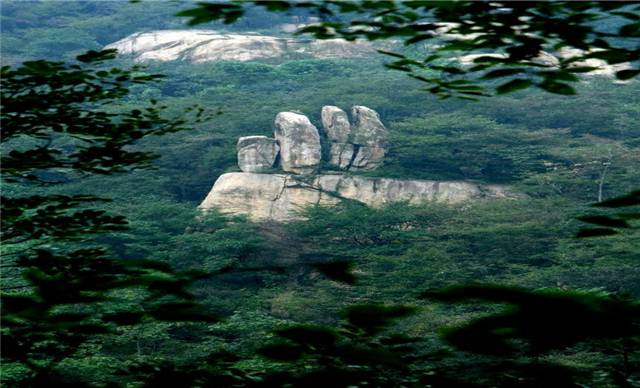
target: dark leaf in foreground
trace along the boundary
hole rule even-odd
[[[300,325],[278,330],[275,333],[282,338],[287,339],[299,344],[305,344],[324,347],[333,345],[337,339],[337,335],[331,329],[319,326]]]
[[[640,205],[640,190],[636,190],[628,194],[607,200],[591,205],[597,207],[615,208],[622,207],[626,207]]]
[[[106,49],[108,50],[97,51],[91,50],[83,54],[77,56],[76,59],[81,62],[88,63],[93,63],[102,61],[106,60],[115,59],[117,53],[117,49]]]
[[[500,94],[504,94],[513,92],[527,88],[533,84],[532,81],[525,79],[515,79],[505,83],[501,85],[496,88],[496,93],[500,95]]]
[[[158,320],[178,322],[183,321],[197,321],[214,323],[220,321],[220,317],[209,312],[200,305],[195,303],[183,302],[178,302],[174,303],[166,303],[158,305],[149,311],[149,315]]]
[[[452,287],[423,293],[422,297],[441,302],[507,304],[502,312],[473,320],[459,327],[448,329],[444,338],[457,347],[466,350],[480,353],[495,354],[517,353],[538,354],[555,349],[562,349],[584,341],[595,339],[618,339],[640,334],[640,330],[635,323],[640,316],[640,306],[635,302],[595,293],[551,290],[531,291],[519,288],[490,285]]]
[[[626,221],[619,219],[614,218],[607,216],[602,216],[599,215],[595,216],[583,216],[576,218],[579,220],[584,222],[607,227],[625,228],[629,228],[630,226]]]
[[[312,264],[312,267],[316,269],[316,270],[329,278],[329,279],[351,285],[355,284],[356,280],[355,276],[351,272],[353,268],[353,262],[349,261],[332,261],[334,262]]]
[[[375,333],[387,328],[395,319],[406,317],[415,312],[416,308],[411,306],[405,306],[393,305],[391,306],[375,304],[365,304],[348,307],[343,313],[348,323],[354,327],[369,333]]]
[[[587,238],[594,237],[609,236],[617,234],[618,232],[612,229],[604,228],[586,228],[584,229],[580,229],[576,234],[576,238]]]

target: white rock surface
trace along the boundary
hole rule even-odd
[[[385,147],[367,146],[358,146],[356,155],[353,160],[350,166],[349,165],[349,170],[373,170],[377,168],[382,165],[386,152]]]
[[[603,76],[614,77],[616,72],[623,70],[632,68],[631,64],[627,62],[616,64],[608,64],[605,60],[594,58],[589,58],[581,61],[576,61],[570,64],[568,68],[577,67],[593,67],[594,69],[588,72],[582,74],[589,76]],[[574,58],[580,56],[584,56],[588,52],[578,49],[565,47],[554,53],[550,53],[545,51],[540,51],[538,57],[531,59],[531,63],[545,66],[553,68],[558,68],[560,64],[560,60]],[[497,53],[488,53],[486,54],[471,54],[462,56],[457,58],[460,63],[465,66],[471,66],[475,64],[474,60],[480,57],[491,57],[499,59],[504,59],[508,55]]]
[[[356,155],[349,170],[372,170],[382,165],[385,156],[388,138],[388,134],[387,130],[381,121],[377,112],[365,106],[354,106],[351,113],[353,121],[351,138],[353,143],[356,144]]]
[[[280,146],[280,163],[283,171],[299,174],[310,174],[315,172],[319,167],[321,160],[321,147],[320,138],[318,130],[309,120],[306,116],[291,112],[281,112],[276,115],[274,136]]]
[[[381,178],[371,178],[333,174],[329,175],[319,175],[312,178],[306,178],[285,174],[228,173],[220,176],[199,208],[204,211],[214,208],[228,214],[245,215],[254,221],[289,221],[301,218],[298,212],[305,207],[318,204],[323,205],[337,204],[342,198],[356,200],[373,207],[395,202],[407,202],[413,204],[418,204],[430,201],[453,203],[486,198],[507,198],[512,196],[504,186],[482,186],[467,182],[442,182],[422,180],[404,180]]]
[[[324,131],[328,140],[332,142],[341,143],[347,143],[350,139],[351,127],[347,113],[338,107],[334,106],[323,106],[321,113],[321,118]]]
[[[342,170],[347,170],[352,164],[354,158],[355,146],[349,143],[336,143],[330,142],[328,145],[329,149],[328,154],[328,159],[329,165],[335,168]]]
[[[355,106],[351,108],[352,125],[345,111],[335,106],[323,106],[321,113],[323,128],[329,149],[326,155],[330,166],[342,170],[372,170],[382,165],[386,151],[388,133],[377,112],[365,106]]]
[[[238,165],[243,172],[265,172],[273,168],[277,158],[280,148],[276,140],[265,136],[247,136],[239,138],[236,147],[237,151]]]
[[[385,147],[387,140],[387,130],[380,120],[378,113],[372,109],[364,106],[353,106],[352,111],[353,124],[352,131],[352,140],[354,144],[377,147]]]
[[[116,48],[120,54],[132,55],[136,61],[143,61],[154,60],[162,61],[185,60],[198,63],[203,62],[228,60],[245,61],[272,59],[284,60],[290,58],[348,58],[368,56],[376,52],[369,43],[360,41],[350,42],[341,39],[321,40],[285,38],[256,34],[227,34],[218,32],[214,30],[159,30],[155,31],[135,33],[123,39],[108,45],[104,48]]]

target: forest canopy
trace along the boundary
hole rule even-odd
[[[582,2],[465,2],[379,1],[171,3],[67,2],[7,2],[2,6],[2,383],[8,386],[526,386],[637,386],[639,381],[638,228],[640,141],[638,87],[638,7],[636,3]],[[366,105],[378,111],[390,134],[389,151],[383,167],[357,176],[507,185],[520,194],[517,200],[366,207],[356,201],[304,209],[305,219],[286,224],[249,222],[245,217],[212,212],[204,216],[195,209],[220,174],[238,171],[235,156],[236,139],[249,133],[271,136],[273,117],[280,111],[302,112],[318,123],[322,105]],[[134,32],[191,28],[186,23],[218,31],[287,37],[280,26],[294,23],[306,37],[393,41],[380,55],[363,58],[289,58],[283,61],[137,62],[101,48]],[[575,63],[590,60],[626,67],[609,76],[587,76]],[[579,56],[540,66],[535,57],[564,48],[583,50]],[[476,50],[501,54],[464,67],[448,58]],[[449,96],[483,98],[473,101],[440,98]],[[453,23],[443,36],[440,23]]]

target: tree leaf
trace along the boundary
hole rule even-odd
[[[571,86],[565,83],[558,82],[546,80],[537,86],[547,91],[555,94],[568,95],[576,95],[575,89]]]
[[[614,235],[618,233],[618,232],[612,229],[604,228],[591,228],[589,229],[582,229],[576,234],[576,238],[584,238],[597,237]]]
[[[330,279],[336,281],[351,285],[355,284],[356,280],[355,276],[351,272],[353,268],[353,261],[334,261],[326,263],[317,263],[310,265],[314,268],[319,272],[326,276]]]
[[[624,228],[628,228],[631,226],[625,221],[620,219],[616,219],[608,216],[595,215],[593,216],[585,216],[577,217],[577,219],[584,222],[598,225],[608,227]]]
[[[615,75],[617,79],[624,80],[628,80],[640,74],[640,69],[625,69],[627,70],[622,70],[618,71]]]
[[[532,81],[525,79],[515,79],[505,83],[501,85],[496,88],[496,93],[499,95],[509,93],[528,88],[532,85]]]
[[[640,205],[640,190],[636,190],[628,194],[600,202],[592,205],[592,206],[597,207],[604,207],[611,208],[626,207]]]
[[[481,77],[484,79],[491,79],[504,77],[513,75],[521,73],[526,71],[525,69],[515,68],[506,68],[504,69],[499,69],[493,70],[488,72]]]

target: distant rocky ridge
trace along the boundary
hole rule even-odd
[[[228,60],[241,61],[271,60],[276,61],[316,58],[322,59],[367,57],[376,53],[375,49],[369,42],[361,40],[350,42],[343,39],[332,39],[324,40],[281,37],[249,33],[224,33],[213,30],[192,29],[188,30],[162,30],[134,33],[116,42],[109,44],[105,48],[117,49],[120,54],[132,56],[135,61],[170,61],[181,60],[197,63]],[[587,76],[613,76],[618,71],[632,68],[629,62],[610,64],[603,60],[594,58],[574,62],[569,66],[592,67],[593,70],[583,74]],[[554,68],[559,66],[560,60],[584,55],[586,52],[573,48],[563,48],[553,53],[541,51],[539,56],[531,60],[531,64]],[[446,39],[473,39],[476,35],[470,34],[465,36],[448,33],[455,23],[443,23],[442,27],[432,33]],[[478,57],[490,57],[503,58],[505,54],[489,53],[458,56],[457,61],[464,67],[472,66]],[[291,24],[282,30],[291,32],[303,26]],[[439,46],[433,44],[432,49],[437,50]]]
[[[322,124],[321,131],[304,115],[292,112],[279,112],[275,119],[274,139],[263,136],[248,136],[239,138],[237,145],[238,165],[243,172],[222,174],[199,207],[204,210],[215,208],[227,214],[243,214],[255,221],[288,221],[300,218],[300,210],[309,205],[333,205],[342,200],[355,200],[374,207],[394,202],[423,203],[429,201],[437,201],[453,203],[476,199],[514,197],[506,187],[494,185],[480,185],[468,182],[442,182],[423,180],[406,180],[383,178],[371,178],[347,175],[347,171],[371,170],[383,165],[387,144],[388,132],[376,111],[364,106],[354,106],[351,110],[351,121],[345,111],[335,106],[324,106],[321,112]],[[320,169],[324,166],[333,171],[320,175]]]
[[[233,60],[238,61],[269,60],[282,60],[290,58],[350,58],[367,56],[376,52],[368,42],[351,42],[341,39],[322,40],[289,38],[246,33],[242,34],[231,34],[223,33],[213,30],[159,30],[155,31],[135,33],[123,39],[106,46],[107,49],[117,49],[120,54],[133,56],[135,61],[146,61],[151,60],[166,61],[183,60],[197,63],[213,61]]]

